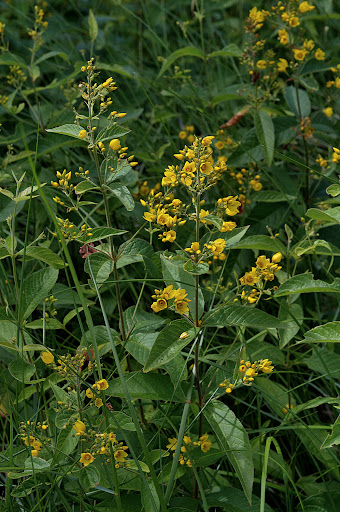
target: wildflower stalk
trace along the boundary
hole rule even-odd
[[[305,134],[302,134],[303,142],[305,157],[306,170],[305,171],[305,192],[304,197],[307,210],[309,207],[310,202],[309,189],[309,157],[307,144]],[[301,112],[301,106],[300,101],[298,83],[296,79],[295,81],[295,87],[297,100],[297,104],[300,121],[301,123],[303,119]]]
[[[89,101],[88,109],[89,113],[89,121],[91,141],[93,147],[93,151],[96,168],[101,190],[104,202],[104,206],[107,225],[109,228],[112,227],[111,222],[109,210],[108,200],[104,184],[102,179],[98,157],[94,141],[93,128],[93,110],[94,102],[90,100]],[[123,311],[120,291],[118,279],[117,264],[115,254],[113,240],[110,236],[110,245],[111,255],[113,262],[113,269],[115,284],[116,295],[119,315],[122,340],[125,341],[126,337],[124,322]],[[91,80],[90,76],[88,80],[89,86],[89,98],[91,91]]]
[[[136,412],[131,400],[130,394],[128,389],[123,371],[120,362],[118,354],[111,332],[109,323],[103,304],[102,300],[91,266],[90,259],[89,261],[89,269],[99,301],[103,317],[117,369],[125,397],[133,422],[135,426],[138,439],[143,451],[146,463],[148,466],[150,471],[150,475],[154,484],[158,497],[160,501],[161,511],[166,512],[166,504],[164,498],[150,455],[147,445],[142,432],[140,426]],[[143,482],[149,495],[155,511],[157,511],[157,507],[138,460],[135,460],[137,466]]]

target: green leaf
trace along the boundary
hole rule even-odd
[[[130,416],[120,411],[114,411],[113,415],[109,417],[109,421],[112,428],[115,429],[122,428],[120,429],[131,431],[136,431],[136,428]]]
[[[208,273],[210,268],[208,263],[207,262],[203,262],[197,263],[193,260],[190,259],[184,264],[183,269],[187,272],[194,275],[199,275]]]
[[[321,447],[321,449],[331,448],[332,446],[340,444],[340,414],[333,425],[331,434],[328,435]]]
[[[276,238],[272,238],[266,235],[252,235],[234,245],[233,248],[236,249],[246,249],[259,250],[270,251],[275,253],[280,251],[284,256],[286,252],[286,247]]]
[[[88,256],[85,261],[84,269],[90,276],[93,272],[94,279],[98,286],[99,287],[106,281],[113,270],[113,261],[111,257],[105,253],[97,252],[98,253],[93,253]],[[91,278],[90,284],[94,285]],[[90,264],[92,272],[90,270]]]
[[[61,430],[58,437],[54,455],[53,460],[55,463],[60,462],[73,452],[79,442],[80,436],[76,436],[76,432],[72,425],[70,425],[65,428]]]
[[[77,418],[77,413],[72,409],[62,408],[57,414],[55,420],[55,424],[58,429],[62,429],[66,427],[71,423],[72,423],[72,427],[75,422]],[[74,415],[74,421],[71,421],[71,420]]]
[[[224,48],[223,49],[214,51],[207,55],[207,58],[220,57],[242,57],[242,51],[236,44],[232,43],[231,43]]]
[[[0,57],[0,65],[19,65],[20,67],[27,68],[27,66],[24,60],[20,57],[16,55],[9,52],[4,52]]]
[[[96,39],[98,35],[98,25],[95,17],[91,8],[89,11],[88,21],[89,27],[89,34],[91,42],[93,43]]]
[[[249,502],[251,504],[254,472],[251,449],[248,436],[246,431],[241,423],[227,405],[216,401],[212,401],[208,405],[204,410],[205,417],[211,426],[221,447],[223,448],[227,457],[234,468]]]
[[[287,324],[286,329],[279,330],[280,340],[280,348],[285,347],[293,338],[297,334],[304,319],[303,308],[298,304],[292,304],[288,305],[284,302],[281,306],[279,314],[279,320],[284,323]]]
[[[85,490],[83,491],[87,492],[92,488],[97,486],[100,482],[100,477],[98,469],[91,464],[87,466],[82,468],[79,474],[79,480],[81,487]]]
[[[5,258],[9,256],[10,256],[10,254],[7,249],[8,248],[2,247],[0,247],[0,260]]]
[[[340,321],[330,322],[319,326],[312,329],[305,333],[304,338],[300,343],[318,343],[322,342],[333,343],[340,343]]]
[[[156,510],[160,510],[160,501],[154,484],[153,481],[149,481],[148,484],[148,488],[144,485],[142,486],[141,493],[141,497],[143,508],[144,506],[144,511],[150,511],[150,512],[155,510],[154,503],[156,507]],[[150,496],[150,491],[153,499],[153,502]]]
[[[56,282],[59,274],[58,270],[50,267],[40,270],[32,274],[25,279],[23,284],[22,305],[22,318],[27,319],[28,317],[48,294]]]
[[[284,95],[288,105],[291,111],[298,117],[308,117],[311,111],[311,105],[310,100],[308,94],[304,90],[300,89],[296,90],[295,86],[287,86],[284,91]]]
[[[77,184],[74,190],[77,195],[83,194],[88,191],[90,190],[99,189],[99,187],[89,180],[85,180]]]
[[[263,191],[261,190],[254,195],[254,200],[259,202],[268,203],[287,202],[291,201],[296,200],[296,196],[288,194],[286,194],[283,192],[272,190],[267,190]]]
[[[313,350],[312,356],[308,358],[303,361],[308,367],[308,368],[317,372],[323,375],[334,377],[336,379],[340,379],[340,354],[332,353],[327,350]]]
[[[319,89],[319,84],[313,76],[306,77],[304,76],[300,76],[299,78],[298,76],[298,81],[307,89],[311,90],[311,92],[318,91]]]
[[[183,48],[182,48],[175,51],[166,58],[164,62],[158,75],[158,78],[160,78],[178,58],[189,56],[189,57],[193,57],[204,58],[204,56],[201,50],[201,49],[192,46],[188,46]]]
[[[26,324],[26,328],[31,329],[44,329],[49,330],[64,329],[64,325],[58,320],[56,318],[52,318],[46,319],[45,324],[43,319],[41,318],[36,320],[35,320]]]
[[[218,490],[206,495],[208,505],[210,510],[220,509],[221,508],[227,512],[273,512],[271,508],[265,503],[263,509],[261,508],[260,499],[253,494],[251,506],[249,503],[243,492],[239,489],[229,486],[227,487],[217,487]]]
[[[84,142],[88,142],[86,137],[84,140],[79,137],[79,132],[82,130],[77,125],[73,124],[66,124],[50,129],[46,129],[47,132],[60,134],[76,138],[80,141],[83,140]]]
[[[24,480],[18,485],[17,485],[11,493],[11,496],[16,497],[26,497],[31,494],[31,493],[35,488],[39,487],[43,484],[41,483],[40,482],[37,486],[37,478],[30,477],[25,480]]]
[[[306,215],[311,218],[315,220],[319,220],[334,223],[340,224],[340,207],[336,207],[328,210],[322,211],[318,209],[314,208],[307,210]]]
[[[222,227],[223,223],[223,219],[215,215],[211,214],[204,216],[204,221],[208,221],[220,230]]]
[[[333,283],[328,283],[321,280],[314,280],[313,274],[309,273],[305,273],[293,277],[284,282],[275,293],[276,297],[284,296],[299,293],[322,292],[340,292],[340,278],[335,278]]]
[[[167,258],[163,255],[161,255],[161,259],[163,276],[166,285],[174,285],[174,289],[179,288],[185,289],[190,301],[188,305],[192,318],[195,318],[195,277],[187,272],[183,268],[183,260],[179,258],[179,260]],[[199,288],[199,302],[198,306],[199,318],[202,316],[204,308],[204,300],[202,290]]]
[[[190,328],[191,324],[188,320],[180,319],[181,320],[176,320],[167,325],[158,335],[152,347],[147,361],[144,368],[144,372],[148,372],[164,365],[176,357],[186,345],[190,343],[197,335],[200,329],[192,327]]]
[[[263,398],[268,405],[280,418],[284,418],[286,414],[285,411],[288,407],[289,402],[294,407],[295,407],[296,403],[292,395],[289,401],[289,397],[288,390],[284,387],[279,384],[275,383],[272,379],[265,377],[256,377],[254,385],[258,389],[262,392]]]
[[[130,372],[126,381],[127,387],[131,398],[136,399],[134,398],[179,402],[184,402],[185,398],[181,390],[179,388],[174,394],[174,388],[168,376],[162,374],[152,373]],[[125,396],[120,378],[116,378],[109,382],[109,387],[105,393],[109,396],[124,398]]]
[[[36,259],[42,261],[46,263],[50,266],[56,269],[64,268],[65,264],[63,260],[55,253],[50,249],[45,247],[35,246],[30,246],[26,248],[26,255],[31,259]],[[17,256],[23,256],[24,251],[23,249],[15,255]]]
[[[275,139],[274,127],[273,122],[271,118],[268,113],[264,110],[260,110],[255,112],[255,127],[256,135],[260,144],[261,144],[263,148],[265,153],[268,166],[270,166],[272,162],[274,153]]]
[[[135,202],[128,188],[124,185],[123,184],[114,182],[115,183],[110,183],[107,187],[111,193],[117,197],[129,212],[133,210],[135,206]]]
[[[327,194],[332,195],[330,196],[335,197],[339,195],[340,193],[340,185],[336,184],[333,184],[326,188],[326,190]]]
[[[35,471],[33,472],[38,472],[49,471],[50,469],[50,462],[47,461],[39,457],[30,457],[26,459],[25,464],[25,469]]]
[[[50,51],[43,55],[35,61],[35,64],[38,65],[43,62],[49,59],[57,56],[70,63],[68,55],[66,53],[58,51]]]
[[[25,382],[29,382],[31,378],[34,374],[36,370],[35,366],[28,363],[22,359],[18,358],[19,359],[12,360],[9,364],[8,369],[11,374],[16,380]]]
[[[83,243],[88,243],[97,241],[102,239],[111,237],[112,236],[116,236],[121,235],[127,232],[128,231],[123,230],[119,230],[114,228],[102,228],[98,227],[100,228],[95,228],[91,229],[92,236],[87,236],[87,234],[79,234],[76,238],[77,241]]]
[[[131,130],[126,127],[122,125],[114,124],[113,126],[102,129],[98,134],[95,141],[97,145],[100,142],[104,142],[107,140],[115,138],[119,138],[129,133]]]
[[[231,305],[227,305],[210,312],[203,317],[202,322],[204,326],[219,326],[240,325],[251,327],[264,329],[275,328],[285,328],[286,326],[273,316],[265,312],[251,306]]]

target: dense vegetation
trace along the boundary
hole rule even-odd
[[[339,41],[340,17],[333,0],[306,1],[240,2],[236,0],[47,1],[9,0],[0,2],[0,109],[2,162],[0,172],[0,402],[2,433],[0,464],[2,487],[0,511],[118,511],[336,512],[340,494],[339,457],[340,308],[339,103],[340,78]]]

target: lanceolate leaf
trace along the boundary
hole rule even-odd
[[[309,273],[305,273],[293,277],[289,279],[281,285],[275,294],[275,296],[283,296],[298,293],[323,292],[340,292],[340,278],[336,278],[333,283],[328,283],[321,280],[314,280],[313,274]]]
[[[253,307],[237,305],[227,305],[208,313],[202,320],[204,326],[220,326],[239,325],[257,328],[267,329],[272,328],[285,328],[286,326],[273,316]]]
[[[65,264],[63,260],[49,248],[37,246],[31,246],[26,248],[26,255],[31,259],[37,259],[46,263],[50,266],[57,269],[64,268]],[[23,256],[24,251],[22,250],[15,256]]]
[[[58,270],[50,267],[45,269],[37,271],[25,279],[23,286],[22,314],[22,318],[25,319],[29,316],[44,298],[45,298],[56,282],[58,277]]]
[[[77,125],[73,124],[67,124],[46,130],[48,132],[66,135],[77,139],[82,140],[79,136],[80,129]],[[86,143],[86,139],[82,139],[85,141]]]
[[[142,373],[138,371],[129,373],[126,382],[129,394],[132,399],[136,398],[167,401],[180,402],[184,403],[185,397],[183,393],[179,388],[174,394],[174,387],[169,377],[168,376],[156,373]],[[121,381],[118,377],[109,382],[109,387],[106,391],[106,395],[124,398],[125,396]]]
[[[284,245],[278,239],[265,235],[254,235],[246,238],[239,242],[232,247],[235,249],[247,249],[269,251],[276,252],[280,252],[285,255],[286,249]]]
[[[315,220],[319,220],[334,223],[340,224],[340,207],[336,207],[325,211],[315,208],[312,208],[308,210],[307,209],[306,215],[311,218]]]
[[[306,333],[304,338],[300,343],[318,343],[323,342],[340,343],[340,321],[333,321],[335,322],[326,323],[325,325],[321,325],[312,329]]]
[[[275,137],[273,121],[267,112],[263,110],[255,111],[255,128],[257,137],[264,150],[268,166],[270,166],[272,162],[274,153]]]
[[[160,332],[153,345],[148,359],[144,368],[144,372],[148,372],[164,365],[176,357],[185,346],[193,340],[199,331],[199,328],[191,327],[191,323],[184,319],[174,321],[169,324]]]
[[[173,64],[178,58],[183,57],[189,56],[190,57],[194,57],[203,58],[204,57],[202,51],[198,48],[192,46],[188,46],[177,50],[167,57],[163,64],[159,73],[158,78],[162,76],[169,67],[173,65]]]
[[[117,197],[122,203],[128,211],[132,211],[133,210],[135,206],[135,202],[128,188],[124,185],[123,184],[114,182],[108,185],[107,186],[111,193]]]
[[[249,502],[251,503],[253,481],[254,477],[254,468],[252,458],[251,448],[247,433],[240,421],[236,417],[234,413],[229,409],[227,405],[220,402],[214,401],[207,406],[204,411],[205,416],[215,433],[217,439],[220,445],[224,450],[227,457],[233,466],[240,481]]]
[[[126,233],[126,231],[124,230],[120,230],[113,228],[95,228],[91,229],[92,236],[87,236],[87,234],[80,234],[76,238],[77,242],[88,243],[96,241],[113,236],[117,236]]]

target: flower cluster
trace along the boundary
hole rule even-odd
[[[194,446],[200,447],[200,448],[203,453],[207,453],[212,447],[212,443],[207,433],[206,433],[198,438],[198,441],[193,441],[189,435],[185,435],[183,438],[183,443],[181,447],[181,453],[179,458],[179,462],[181,465],[185,465],[189,467],[193,467],[192,466],[190,455],[190,448]],[[171,451],[175,452],[177,445],[177,438],[168,438],[169,444],[165,446]]]
[[[105,463],[111,463],[111,452],[113,455],[114,462],[116,468],[123,467],[129,467],[129,462],[125,460],[128,456],[127,450],[129,446],[125,446],[123,442],[118,441],[115,433],[111,432],[98,433],[93,430],[89,430],[88,434],[85,434],[86,425],[82,421],[78,420],[73,426],[77,433],[77,435],[82,435],[85,442],[91,444],[90,452],[82,452],[79,461],[85,467],[92,463],[97,456],[105,456]],[[79,433],[79,429],[82,431]]]
[[[267,359],[262,359],[252,363],[249,361],[240,360],[240,365],[238,371],[238,375],[232,384],[227,378],[219,386],[224,389],[227,394],[229,394],[235,389],[243,385],[251,386],[254,379],[260,372],[267,374],[273,372],[274,368],[271,361]]]
[[[19,434],[25,445],[30,449],[30,453],[32,457],[38,457],[40,452],[43,447],[43,443],[47,442],[49,438],[43,437],[43,433],[48,429],[48,425],[46,421],[42,423],[40,422],[34,423],[36,422],[27,421],[20,424]],[[40,431],[37,435],[36,431]]]
[[[258,289],[254,289],[249,293],[243,290],[241,296],[242,299],[250,303],[256,303],[259,298],[260,292],[263,292],[263,282],[274,281],[275,273],[281,269],[282,267],[278,265],[282,258],[282,253],[277,253],[273,255],[271,260],[264,255],[259,256],[256,261],[256,265],[250,272],[246,272],[239,280],[242,286],[257,286]]]
[[[180,288],[175,290],[171,284],[165,288],[162,290],[155,289],[155,294],[151,297],[156,300],[151,305],[151,307],[156,313],[165,309],[168,308],[173,310],[180,314],[189,313],[188,303],[191,302],[187,297],[187,294],[185,290]]]
[[[42,34],[47,30],[48,26],[48,22],[44,18],[45,14],[44,10],[37,5],[34,5],[34,18],[35,16],[34,24],[34,28],[29,30],[28,31],[28,35],[33,39],[34,43],[37,47],[41,46],[43,43]]]

